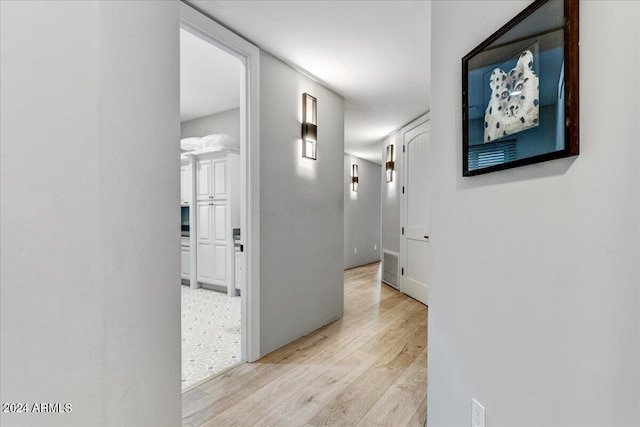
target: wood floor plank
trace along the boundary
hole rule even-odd
[[[408,425],[411,420],[416,413],[416,409],[426,398],[427,357],[426,346],[424,349],[406,370],[402,374],[398,379],[372,407],[362,419],[358,425],[359,427],[368,426],[378,426],[383,427],[391,425]]]
[[[377,360],[376,356],[356,351],[350,354],[348,358],[331,369],[326,370],[323,374],[311,382],[292,398],[273,411],[269,415],[254,425],[264,427],[292,426],[303,425],[325,406],[327,401],[331,401],[336,396],[349,384],[357,378]]]
[[[381,426],[423,425],[426,415],[426,335],[427,307],[380,282],[380,264],[376,263],[345,271],[345,309],[343,318],[291,343],[253,363],[240,365],[183,394],[183,426],[299,426],[342,425]]]
[[[427,420],[427,397],[426,394],[416,411],[414,415],[407,425],[407,427],[422,427],[426,426]]]
[[[206,412],[198,415],[197,419],[203,417],[207,418],[214,413],[218,414],[211,420],[220,425],[230,425],[238,419],[243,419],[247,415],[245,398],[252,397],[260,401],[269,400],[269,406],[278,405],[287,400],[292,393],[296,392],[321,374],[324,370],[332,368],[343,358],[356,349],[362,348],[366,353],[379,356],[398,343],[398,335],[378,332],[388,330],[394,332],[402,325],[408,325],[409,321],[422,311],[421,307],[415,306],[405,312],[390,312],[386,322],[381,322],[376,328],[362,331],[352,330],[349,334],[333,336],[337,340],[330,346],[328,340],[323,342],[321,346],[303,347],[303,351],[295,353],[286,359],[288,366],[278,366],[284,362],[280,359],[263,369],[250,374],[244,379],[251,378],[249,382],[239,379],[233,392],[220,394],[210,401]],[[237,388],[251,387],[252,392],[249,396]],[[273,379],[277,375],[286,369],[286,375]],[[243,425],[249,425],[253,422],[250,417]],[[258,407],[252,406],[254,415]]]
[[[304,364],[298,364],[292,367],[287,371],[287,375],[271,382],[248,396],[257,402],[252,406],[254,409],[251,414],[246,412],[246,402],[240,402],[227,409],[212,419],[212,425],[231,425],[239,420],[241,425],[252,425],[260,420],[255,418],[255,408],[264,406],[267,410],[272,409],[295,397],[297,393],[302,393],[304,388],[312,387],[310,384],[327,370],[336,370],[347,358],[347,363],[354,350],[374,357],[367,366],[394,347],[402,347],[401,337],[397,331],[401,330],[406,337],[407,333],[406,326],[411,323],[411,319],[423,312],[421,307],[416,306],[404,313],[397,313],[401,315],[396,320],[382,323],[380,327],[394,333],[386,333],[382,334],[374,333],[366,334],[361,332],[350,341],[347,347],[338,342],[334,347],[325,349],[306,359]],[[361,346],[357,348],[358,342],[362,342]],[[268,402],[267,406],[262,404]]]
[[[372,368],[366,371],[352,383],[339,395],[310,420],[309,424],[316,426],[338,425],[353,426],[357,424],[391,385],[413,361],[424,347],[420,339],[425,333],[426,325],[418,325],[401,349],[392,348],[376,362]]]
[[[277,409],[288,401],[293,399],[298,395],[303,394],[306,389],[313,388],[312,384],[320,385],[317,379],[327,372],[339,371],[337,366],[345,365],[349,368],[363,371],[375,361],[375,357],[366,353],[350,351],[342,360],[335,360],[337,357],[329,357],[322,363],[311,366],[305,371],[283,377],[279,381],[275,381],[250,396],[250,402],[245,402],[230,408],[211,420],[211,425],[232,425],[237,422],[237,425],[255,425],[260,424],[262,420],[268,418]],[[245,411],[248,404],[253,408],[251,412]],[[341,374],[348,375],[346,368]],[[307,419],[303,419],[298,425],[303,424]],[[257,408],[260,415],[256,414],[255,408]]]

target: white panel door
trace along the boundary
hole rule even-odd
[[[401,248],[402,252],[400,290],[410,296],[423,303],[428,305],[428,285],[427,281],[428,257],[428,219],[427,170],[427,162],[430,139],[429,124],[428,121],[409,130],[404,133],[403,178],[403,232],[401,236]]]

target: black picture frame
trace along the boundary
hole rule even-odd
[[[578,0],[537,0],[466,55],[462,60],[463,176],[471,176],[572,156],[579,154],[579,137]]]

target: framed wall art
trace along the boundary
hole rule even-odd
[[[471,176],[579,154],[578,31],[578,0],[537,0],[464,57],[462,63],[463,176]]]

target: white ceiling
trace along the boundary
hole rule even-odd
[[[224,51],[188,32],[180,29],[180,103],[181,121],[184,121],[239,107],[240,76],[241,66],[240,60]]]
[[[191,0],[190,3],[233,31],[293,66],[307,71],[345,98],[345,152],[381,164],[382,158],[380,139],[430,109],[430,80],[430,1],[221,1]]]

